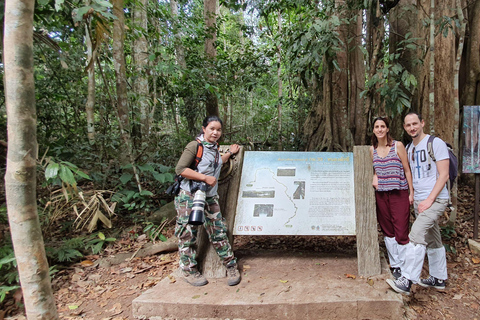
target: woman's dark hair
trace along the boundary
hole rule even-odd
[[[389,122],[387,118],[385,117],[376,117],[373,121],[373,126],[372,124],[373,129],[375,127],[375,123],[380,120],[384,122],[387,128],[389,128]],[[375,150],[378,146],[378,140],[375,134],[372,134],[371,142]],[[390,134],[390,131],[388,131],[386,137],[387,135],[387,146],[391,146],[393,141],[393,139]]]
[[[202,123],[202,127],[197,137],[199,137],[203,134],[204,134],[203,128],[206,128],[210,122],[216,121],[220,123],[222,128],[223,128],[223,122],[219,117],[214,115],[210,115],[205,118],[204,119]]]
[[[223,129],[223,122],[219,117],[214,115],[209,115],[211,116],[207,116],[203,121],[202,126],[206,128],[210,122],[216,121],[220,123]]]

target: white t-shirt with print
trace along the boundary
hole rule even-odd
[[[427,145],[430,135],[427,134],[415,147],[413,144],[408,148],[408,159],[412,173],[414,194],[414,200],[425,200],[431,192],[435,184],[438,175],[436,163],[430,157],[427,149]],[[436,137],[432,143],[433,152],[437,161],[443,160],[449,158],[448,150],[444,141]],[[437,197],[439,199],[448,199],[448,191],[445,185],[444,187]]]

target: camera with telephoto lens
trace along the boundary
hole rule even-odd
[[[205,182],[195,182],[192,188],[192,193],[194,193],[193,205],[192,210],[189,216],[188,224],[195,225],[202,225],[204,222],[204,209],[205,205],[206,193],[208,186]]]

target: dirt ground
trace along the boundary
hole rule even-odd
[[[52,282],[60,319],[117,320],[128,320],[133,319],[131,308],[132,300],[170,274],[178,267],[178,257],[176,251],[140,258],[134,255],[147,241],[145,237],[133,238],[126,232],[124,237],[106,250],[103,256],[88,256],[82,261],[58,272]],[[473,220],[474,202],[473,189],[462,187],[459,192],[459,206],[456,227],[444,229],[444,242],[448,251],[447,258],[449,277],[446,290],[440,291],[414,286],[409,297],[404,296],[405,310],[405,319],[480,319],[480,256],[472,254],[468,246],[468,239],[473,239]],[[342,252],[355,250],[355,237],[236,237],[234,248],[239,249],[311,250],[322,252]],[[8,298],[0,307],[0,319],[24,319],[23,308],[19,307],[21,294],[17,294]],[[131,252],[131,257],[118,264],[107,266],[98,263],[101,259],[121,252]],[[173,226],[169,226],[165,234],[170,237],[173,233]],[[427,261],[424,267],[425,276],[428,268]]]

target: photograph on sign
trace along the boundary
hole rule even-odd
[[[463,154],[463,162],[462,173],[480,173],[480,152],[479,148],[480,132],[480,106],[464,106],[464,114],[463,131],[465,139]]]
[[[246,151],[244,157],[243,168],[240,186],[234,230],[234,235],[355,235],[355,214],[353,160],[353,153],[288,152],[256,152]]]

